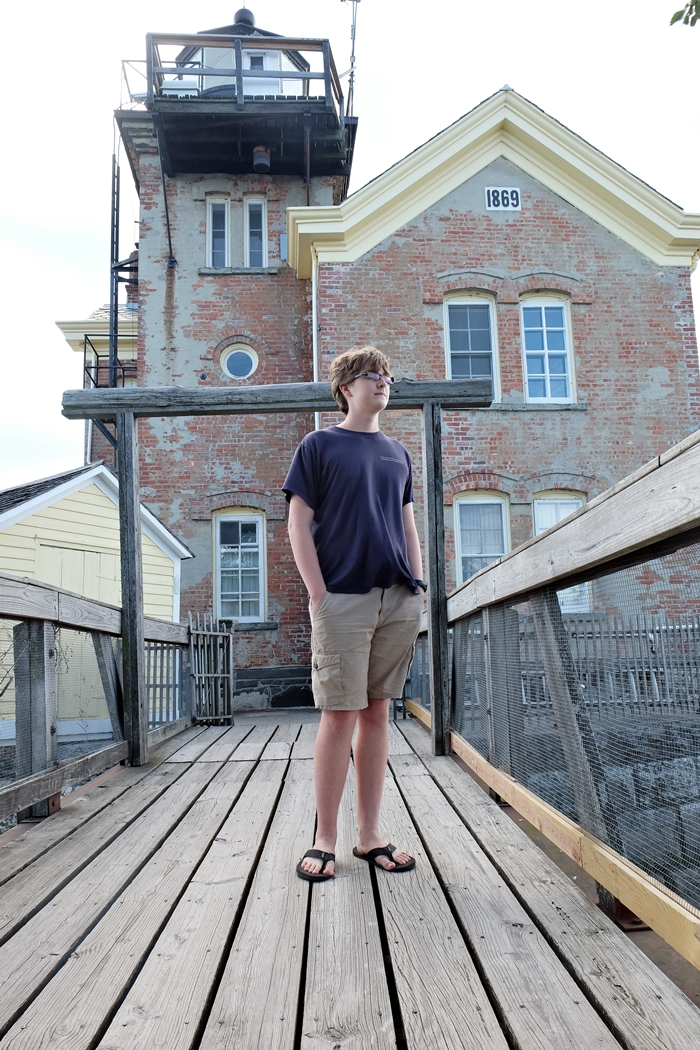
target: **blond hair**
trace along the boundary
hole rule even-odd
[[[348,402],[340,389],[341,385],[347,385],[360,373],[367,370],[382,373],[389,373],[390,362],[384,353],[373,346],[356,347],[351,348],[340,355],[333,361],[330,371],[332,394],[343,414],[348,414]]]

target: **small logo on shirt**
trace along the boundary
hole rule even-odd
[[[395,457],[381,456],[381,460],[393,462],[401,464],[403,461],[400,459]]]

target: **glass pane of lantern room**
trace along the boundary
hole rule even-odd
[[[243,53],[243,63],[244,69],[259,70],[279,70],[279,52],[275,51],[266,52],[256,51]],[[276,79],[271,79],[259,77],[244,77],[243,83],[244,95],[276,95],[281,93],[280,81]]]
[[[233,49],[225,48],[204,48],[202,53],[203,55],[203,66],[210,68],[218,68],[232,70],[235,68],[235,53]],[[228,77],[224,76],[205,76],[203,79],[203,90],[227,84],[235,84],[235,76]]]

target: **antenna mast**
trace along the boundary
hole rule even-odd
[[[357,5],[361,0],[349,0],[352,4],[351,44],[351,47],[347,111],[348,117],[353,115],[354,92],[355,76],[355,41],[356,37]],[[344,3],[348,0],[340,0]]]

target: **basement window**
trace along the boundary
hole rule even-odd
[[[208,201],[207,228],[207,266],[213,268],[224,268],[230,265],[229,260],[229,199],[213,199]]]
[[[267,266],[267,228],[266,201],[262,199],[247,199],[246,204],[245,241],[245,265],[249,268],[262,268]]]

